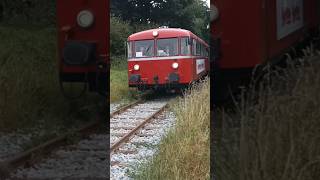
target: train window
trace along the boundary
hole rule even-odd
[[[196,48],[197,42],[194,38],[193,40],[193,44],[192,42],[193,46],[193,50],[192,54],[195,55],[196,55]]]
[[[205,48],[205,56],[208,57],[209,57],[209,52],[208,48]]]
[[[197,40],[196,47],[196,55],[201,55],[201,45]]]
[[[137,58],[147,57],[151,57],[154,56],[154,40],[143,40],[141,41],[135,41],[135,49],[134,56]]]
[[[181,38],[181,55],[190,55],[190,39],[188,37],[185,37]]]
[[[207,49],[204,44],[201,44],[201,56],[207,57]]]
[[[132,42],[127,42],[127,56],[128,58],[132,58]]]
[[[157,42],[157,56],[173,56],[178,55],[178,38],[169,38],[167,39],[158,39]]]

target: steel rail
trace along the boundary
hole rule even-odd
[[[55,150],[59,148],[68,144],[68,138],[74,135],[74,134],[78,134],[82,136],[86,136],[94,132],[100,127],[103,120],[100,119],[105,116],[99,113],[98,112],[97,120],[89,123],[71,132],[64,133],[63,135],[54,138],[23,152],[17,154],[13,157],[1,162],[6,168],[8,172],[6,172],[6,177],[4,178],[8,178],[10,177],[10,173],[14,171],[19,167],[24,166],[29,167],[45,157],[46,157]]]
[[[115,151],[121,147],[121,145],[128,141],[130,138],[131,137],[139,131],[137,130],[139,130],[152,120],[152,119],[161,113],[167,108],[168,104],[167,102],[164,106],[163,106],[158,110],[144,120],[137,126],[129,132],[114,143],[112,145],[110,149],[111,154]]]

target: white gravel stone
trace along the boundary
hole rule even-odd
[[[16,172],[11,175],[11,177],[16,178],[41,179],[63,179],[67,178],[80,179],[86,179],[90,178],[95,179],[107,179],[109,176],[106,165],[108,164],[109,158],[108,152],[106,144],[108,144],[109,139],[109,135],[105,134],[96,134],[91,136],[87,139],[82,140],[77,144],[68,146],[55,152],[47,159],[37,164],[32,167],[26,169],[21,167]]]
[[[171,127],[172,128],[175,124],[175,117],[173,113],[166,111],[161,115],[150,123],[145,126],[142,130],[131,139],[131,141],[122,146],[118,151],[114,152],[111,156],[110,177],[115,180],[127,180],[132,179],[128,174],[134,174],[138,167],[146,163],[157,153],[158,149],[158,145],[165,136]],[[115,140],[111,140],[112,143]]]

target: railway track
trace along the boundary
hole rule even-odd
[[[108,148],[104,145],[109,142],[109,136],[105,124],[105,114],[100,113],[95,120],[80,128],[69,133],[64,134],[48,141],[38,146],[24,152],[20,153],[4,162],[1,162],[0,172],[0,179],[81,179],[104,179],[110,176],[106,171],[107,167],[106,166],[109,160],[107,153]],[[70,137],[74,137],[71,144],[70,141]]]
[[[141,99],[131,104],[125,106],[111,113],[110,114],[110,131],[100,127],[106,127],[102,120],[92,122],[85,126],[76,130],[71,133],[67,133],[44,143],[27,151],[18,154],[10,159],[0,163],[0,179],[105,179],[109,178],[109,152],[112,154],[111,157],[117,157],[123,153],[129,154],[134,155],[134,149],[130,150],[126,146],[130,145],[132,139],[137,139],[137,137],[149,137],[159,133],[157,130],[170,125],[167,121],[157,122],[160,119],[165,119],[166,109],[168,103],[168,99],[164,99],[147,101]],[[112,161],[112,165],[121,165],[123,169],[124,164],[118,161]],[[77,139],[70,144],[70,136],[75,136]],[[107,145],[111,139],[110,148]]]
[[[160,142],[161,138],[172,125],[173,113],[166,111],[169,99],[157,99],[159,100],[146,101],[142,100],[123,108],[116,112],[112,113],[110,120],[110,152],[111,162],[110,166],[111,174],[111,179],[125,179],[129,176],[126,175],[127,170],[133,165],[135,161],[142,161],[151,156],[155,153],[155,146]]]

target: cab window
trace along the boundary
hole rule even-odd
[[[157,42],[157,56],[174,56],[178,55],[178,38],[167,38],[165,39],[158,39]]]
[[[133,54],[135,58],[151,57],[154,56],[154,40],[143,40],[141,41],[135,41],[135,46],[134,50],[135,48],[134,54]]]

